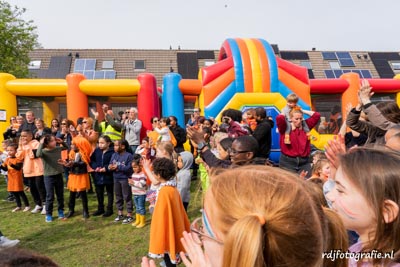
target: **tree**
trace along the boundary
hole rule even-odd
[[[32,20],[28,21],[23,20],[22,17],[26,10],[25,8],[20,8],[16,6],[13,7],[7,2],[0,0],[0,72],[10,73],[18,78],[27,77],[29,72],[28,70],[28,66],[30,62],[29,53],[35,48],[39,47],[38,36],[36,33],[36,26],[34,26]]]

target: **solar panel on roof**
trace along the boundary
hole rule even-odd
[[[94,77],[94,71],[92,70],[88,70],[90,71],[84,71],[83,75],[84,74],[86,78],[87,79],[93,79]]]
[[[116,75],[116,72],[113,70],[109,70],[111,71],[105,71],[105,79],[115,79]]]
[[[334,74],[336,78],[339,78],[343,73],[343,71],[341,70],[334,70]]]
[[[337,58],[339,59],[343,58],[341,59],[350,59],[352,58],[349,52],[336,52]]]
[[[351,71],[355,73],[357,73],[362,79],[362,75],[361,70],[355,69]]]
[[[343,70],[343,73],[347,73],[351,72],[351,70]]]
[[[85,68],[85,60],[83,59],[76,59],[75,61],[74,68],[74,72],[83,71]]]
[[[96,64],[96,59],[86,59],[85,66],[85,70],[95,70]]]
[[[361,71],[363,78],[372,78],[371,72],[368,70],[361,70]]]
[[[335,78],[335,76],[332,70],[324,70],[326,78]]]
[[[354,61],[350,58],[351,59],[340,58],[338,59],[339,61],[340,66],[345,67],[353,67],[355,66]]]
[[[336,52],[322,52],[323,59],[326,60],[336,60],[337,58],[336,54],[334,53]]]
[[[104,71],[95,71],[94,74],[94,79],[104,79],[105,75]]]

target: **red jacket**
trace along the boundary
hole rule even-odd
[[[287,156],[294,157],[308,157],[310,154],[310,141],[307,136],[305,130],[297,128],[290,132],[290,140],[291,144],[285,144],[284,141],[285,131],[287,126],[285,116],[283,115],[277,115],[276,119],[278,130],[280,134],[280,143],[281,153]],[[316,111],[311,117],[305,120],[305,121],[308,126],[310,130],[315,127],[318,122],[320,118],[320,114]]]

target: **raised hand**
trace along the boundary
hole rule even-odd
[[[374,93],[372,91],[371,92],[372,88],[367,80],[363,79],[365,80],[362,80],[360,89],[358,91],[359,98],[363,105],[367,104],[371,102],[370,99]]]

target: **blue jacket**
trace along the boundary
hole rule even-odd
[[[122,155],[116,152],[112,155],[111,159],[110,164],[114,164],[115,163],[118,165],[116,170],[114,172],[113,170],[113,175],[114,179],[126,179],[130,178],[133,172],[132,168],[131,164],[132,166],[133,155],[127,152],[123,152]]]
[[[104,153],[103,152],[100,148],[96,148],[92,154],[91,157],[90,165],[92,169],[101,168],[105,167],[106,171],[107,172],[92,172],[92,176],[94,180],[94,184],[97,185],[113,184],[113,174],[112,172],[108,170],[108,165],[110,164],[111,158],[114,153],[114,149],[110,148]]]

